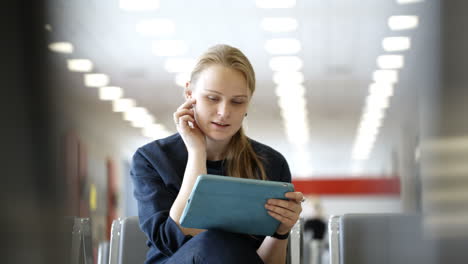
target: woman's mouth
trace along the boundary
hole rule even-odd
[[[219,122],[211,122],[215,127],[220,128],[225,128],[231,125],[225,123]]]

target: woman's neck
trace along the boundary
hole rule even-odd
[[[214,160],[212,161],[225,159],[225,151],[229,143],[230,139],[225,141],[216,141],[212,140],[207,137],[206,138],[207,156],[207,160]]]

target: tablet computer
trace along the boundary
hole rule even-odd
[[[269,198],[281,199],[288,199],[284,197],[285,193],[294,191],[294,186],[290,183],[239,178],[226,176],[212,175],[200,175],[197,179],[183,212],[180,223],[182,227],[190,228],[209,229],[217,229],[232,232],[266,236],[274,234],[280,222],[269,215],[266,208],[264,206]]]

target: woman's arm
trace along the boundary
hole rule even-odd
[[[186,204],[197,178],[201,174],[207,174],[206,163],[206,151],[203,152],[195,153],[189,153],[188,160],[183,179],[181,188],[170,210],[170,216],[178,225],[182,231],[186,235],[190,235],[194,236],[199,233],[204,231],[203,229],[185,228],[180,225],[180,218],[182,214]]]
[[[267,236],[257,251],[257,254],[260,256],[264,263],[269,264],[282,264],[286,263],[286,254],[288,239],[281,240]]]
[[[170,216],[179,227],[185,235],[191,235],[193,236],[205,230],[180,227],[180,219],[190,194],[198,176],[207,173],[206,162],[207,157],[205,136],[198,126],[195,120],[193,106],[197,103],[195,99],[188,98],[177,110],[174,114],[174,121],[177,125],[177,129],[183,140],[188,152],[188,159],[185,170],[181,188],[170,210]]]
[[[301,202],[303,198],[303,194],[300,192],[289,192],[284,195],[289,200],[275,199],[269,199],[265,207],[273,218],[277,219],[280,223],[276,232],[281,235],[288,234],[297,221],[302,210]],[[281,240],[271,237],[266,237],[259,249],[258,248],[257,253],[265,263],[285,263],[286,259],[286,253],[287,239]]]

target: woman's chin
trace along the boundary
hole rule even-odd
[[[209,131],[211,132],[205,133],[205,134],[208,138],[214,141],[218,141],[222,142],[228,140],[230,140],[235,133],[229,132]]]

